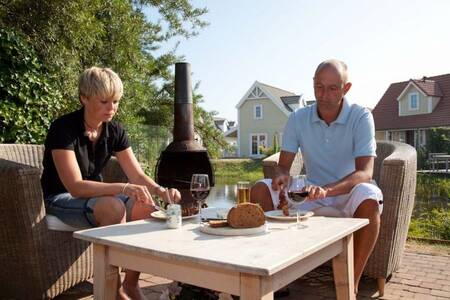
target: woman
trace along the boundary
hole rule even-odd
[[[180,192],[175,189],[166,189],[158,185],[143,172],[131,149],[126,132],[118,122],[112,120],[117,111],[123,92],[122,82],[116,73],[107,68],[92,67],[81,74],[79,81],[79,99],[82,105],[81,109],[63,116],[52,123],[45,142],[45,150],[43,163],[44,169],[41,181],[45,200],[47,213],[57,216],[65,223],[77,228],[85,228],[108,225],[146,218],[155,210],[152,195],[159,195],[167,202],[180,200]],[[101,171],[111,156],[115,154],[130,183],[102,183]],[[145,299],[138,285],[139,273],[127,269],[124,281],[118,293],[120,299]]]

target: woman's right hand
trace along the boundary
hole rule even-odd
[[[136,202],[144,203],[146,204],[155,205],[155,203],[150,193],[145,185],[127,184],[124,189],[123,194],[124,194],[129,197]]]

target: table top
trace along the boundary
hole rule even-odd
[[[121,224],[78,231],[74,233],[74,237],[103,245],[111,246],[168,259],[183,261],[224,268],[236,271],[262,275],[271,275],[329,245],[368,224],[368,219],[312,217],[305,222],[301,222],[302,228],[298,229],[295,222],[267,222],[268,230],[264,233],[246,236],[217,236],[204,233],[199,230],[198,218],[187,221],[183,220],[182,228],[175,229],[168,229],[164,221],[148,219]]]

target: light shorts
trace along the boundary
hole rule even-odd
[[[94,197],[90,198],[75,198],[69,193],[62,193],[49,196],[45,200],[46,213],[57,217],[64,223],[73,227],[82,229],[95,227],[99,224],[95,219],[93,212],[94,207],[98,198]],[[129,221],[133,204],[133,202],[128,196],[121,194],[114,196],[120,200],[125,204],[126,210],[127,221]]]
[[[332,216],[352,217],[359,206],[365,199],[372,199],[377,201],[380,214],[381,215],[383,208],[383,197],[382,192],[376,184],[368,183],[361,183],[354,186],[350,193],[337,196],[323,198],[323,199],[312,201],[306,201],[299,204],[294,202],[286,195],[286,200],[287,198],[289,208],[307,211],[321,211],[325,216],[326,214],[327,208],[333,208],[340,212]],[[259,181],[266,184],[271,194],[274,209],[277,209],[279,202],[279,192],[272,189],[271,179],[264,179]]]

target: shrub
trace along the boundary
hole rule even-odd
[[[409,230],[409,236],[414,237],[422,237],[435,239],[450,240],[450,210],[443,208],[435,208],[430,212],[426,212],[421,214],[419,218],[412,219]]]
[[[33,47],[27,43],[25,39],[18,35],[12,32],[0,28],[0,143],[42,143],[52,120],[56,117],[57,112],[60,111],[60,107],[62,100],[62,96],[54,86],[51,75],[45,70],[39,61]]]

